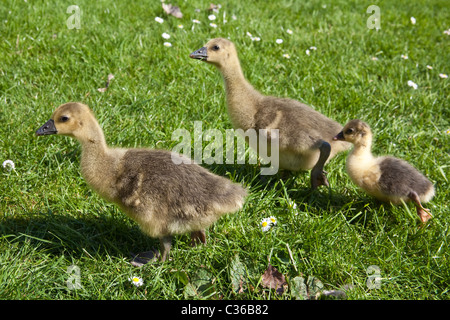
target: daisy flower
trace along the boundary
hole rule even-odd
[[[308,48],[305,52],[307,56],[308,55],[309,56],[310,55],[310,51]]]
[[[440,72],[439,77],[444,79],[449,77],[447,76],[449,75],[445,74],[441,73]]]
[[[432,70],[434,68],[432,66],[428,65],[426,66],[428,70],[429,69]]]
[[[155,17],[155,21],[159,23],[163,23],[165,21],[160,17]]]
[[[295,210],[297,207],[296,203],[292,201],[289,200],[288,205],[288,207]]]
[[[169,39],[170,37],[171,36],[167,33],[163,33],[162,36],[164,39]]]
[[[15,169],[15,165],[13,161],[11,160],[5,160],[2,165],[3,167],[4,168],[9,170],[13,170]]]
[[[407,83],[408,85],[408,86],[412,87],[416,90],[418,87],[418,85],[412,81],[410,80],[409,79]]]
[[[214,28],[217,28],[217,24],[213,23],[210,23],[210,26]]]
[[[276,43],[279,44],[283,43],[283,40],[281,39],[276,39]]]
[[[164,42],[163,45],[167,47],[172,47],[172,44],[169,42]]]
[[[413,17],[411,17],[410,20],[413,25],[417,24],[416,23],[416,19]]]
[[[309,49],[313,50],[317,50],[317,47],[313,46],[312,45]]]
[[[450,129],[447,129],[446,132],[446,134],[450,134]]]
[[[376,61],[380,60],[378,58],[374,56],[375,57],[371,57],[371,60]]]
[[[406,60],[408,59],[408,56],[406,55],[401,55],[401,59],[402,58]]]
[[[293,34],[293,31],[291,29],[287,29],[286,32],[289,34]]]
[[[184,26],[180,24],[179,26],[178,24],[178,28],[183,29],[184,27]]]
[[[443,33],[447,35],[450,35],[450,29],[446,30],[443,32]]]
[[[265,219],[262,219],[260,224],[261,228],[262,231],[265,232],[269,230],[270,230],[271,226],[270,220],[267,218],[263,218]]]
[[[143,281],[142,278],[140,278],[135,276],[127,279],[130,281],[131,281],[131,283],[137,287],[139,287],[143,285]]]
[[[208,18],[208,19],[212,21],[216,19],[216,16],[212,14],[213,15],[209,15]]]
[[[198,24],[202,23],[198,20],[196,19],[195,19],[193,19],[192,22]]]
[[[287,59],[290,59],[290,55],[288,54],[283,54],[282,56]]]
[[[277,219],[273,216],[271,216],[267,219],[269,219],[271,225],[274,226],[277,224]]]

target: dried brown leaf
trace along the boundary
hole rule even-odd
[[[114,75],[113,74],[109,74],[108,77],[107,81],[104,88],[98,88],[97,90],[100,92],[106,92],[110,84],[110,82],[114,77]]]
[[[268,267],[262,276],[262,283],[263,287],[269,288],[271,289],[275,289],[278,294],[282,294],[284,291],[284,286],[288,284],[287,283],[285,278],[283,274],[282,274],[274,267],[269,263]]]
[[[178,6],[174,6],[170,4],[168,4],[162,3],[162,7],[165,12],[169,15],[172,15],[177,18],[182,18],[183,15],[179,7]]]

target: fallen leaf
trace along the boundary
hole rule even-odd
[[[322,298],[325,297],[325,299],[331,297],[335,299],[346,299],[346,293],[342,290],[325,290],[320,293],[320,299],[324,299]]]
[[[100,92],[106,92],[110,84],[110,82],[114,77],[114,75],[113,74],[109,74],[108,77],[107,81],[104,88],[98,88],[97,90]]]
[[[291,293],[296,299],[301,300],[307,300],[308,296],[307,287],[305,283],[305,279],[303,277],[297,276],[290,281],[290,287]]]
[[[323,283],[317,278],[313,276],[308,276],[307,282],[308,292],[310,299],[317,299],[320,295],[320,294],[324,287]]]
[[[130,263],[134,266],[139,267],[143,266],[149,262],[154,261],[159,257],[159,253],[156,249],[149,251],[143,252],[136,254],[131,253],[132,259]]]
[[[262,283],[263,287],[274,289],[278,294],[282,294],[284,291],[284,286],[288,284],[287,283],[283,274],[282,274],[275,268],[269,263],[268,267],[265,272],[262,276]]]
[[[216,293],[214,284],[215,280],[210,272],[203,268],[199,268],[195,274],[191,277],[191,281],[185,286],[184,292],[185,298],[194,297],[206,298]]]
[[[182,18],[183,14],[182,14],[180,9],[178,6],[174,6],[170,4],[168,4],[162,3],[162,7],[165,12],[169,15],[172,15],[177,18]]]
[[[241,293],[243,293],[245,288],[247,284],[247,282],[245,278],[246,274],[246,269],[244,264],[240,261],[239,256],[240,255],[236,254],[234,259],[232,260],[230,268],[230,276],[232,287],[234,292]]]
[[[220,3],[219,5],[216,5],[212,3],[210,3],[210,5],[208,9],[210,11],[218,12],[221,7]]]

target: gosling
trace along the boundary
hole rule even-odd
[[[343,130],[333,138],[336,140],[344,140],[352,143],[354,147],[348,156],[346,163],[346,169],[352,181],[370,195],[382,201],[398,204],[404,201],[411,201],[415,204],[418,215],[423,223],[427,222],[432,216],[429,210],[424,208],[421,203],[430,201],[434,195],[435,192],[433,184],[422,174],[404,160],[389,156],[375,157],[371,154],[372,138],[372,133],[370,127],[364,122],[360,120],[352,120],[346,124]]]
[[[345,142],[333,140],[334,134],[342,129],[341,125],[308,106],[295,100],[264,95],[253,88],[243,75],[235,45],[229,39],[217,38],[211,40],[203,47],[190,54],[191,58],[200,60],[213,65],[221,72],[225,83],[227,106],[229,116],[234,128],[244,130],[255,129],[258,133],[260,129],[279,129],[279,168],[291,171],[308,170],[312,169],[311,174],[311,186],[313,190],[321,185],[329,186],[324,170],[324,165],[339,152],[349,149],[351,145]],[[266,143],[270,147],[270,140]]]
[[[111,148],[107,146],[103,132],[91,110],[84,104],[71,102],[59,106],[47,122],[36,131],[37,136],[56,134],[69,136],[77,139],[81,144],[81,172],[88,184],[105,199],[116,204],[132,219],[137,222],[143,232],[151,237],[160,239],[160,260],[165,261],[171,248],[172,236],[191,232],[192,243],[200,242],[206,244],[205,229],[226,213],[232,213],[242,208],[247,191],[241,186],[210,172],[182,155],[164,150]]]

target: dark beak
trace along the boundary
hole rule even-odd
[[[333,140],[340,140],[345,141],[344,134],[343,136],[343,131],[342,131],[339,133],[334,137],[333,136]]]
[[[42,126],[36,131],[36,135],[39,136],[55,134],[57,133],[57,129],[56,128],[53,120],[51,119],[50,119]]]
[[[198,59],[203,61],[207,61],[208,56],[207,55],[207,48],[205,47],[203,47],[199,49],[190,54],[189,57],[194,59]]]

